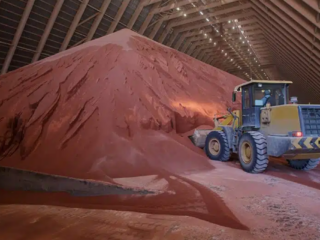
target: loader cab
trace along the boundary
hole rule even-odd
[[[271,106],[275,106],[288,104],[288,85],[293,82],[287,81],[277,81],[261,80],[259,81],[255,80],[240,85],[235,88],[233,95],[233,101],[236,101],[236,93],[241,91],[242,111],[242,127],[249,127],[257,129],[260,128],[260,116],[261,108],[265,108],[268,103]]]

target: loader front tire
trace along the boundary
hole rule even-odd
[[[239,143],[238,152],[240,163],[243,170],[250,173],[258,173],[262,172],[266,169],[268,165],[267,144],[266,139],[262,133],[254,131],[250,131],[243,134],[240,139]]]
[[[207,135],[204,148],[206,154],[211,160],[215,160],[222,161],[224,162],[229,160],[231,152],[228,143],[226,134],[222,131],[212,131]]]
[[[287,160],[289,164],[290,167],[294,168],[294,169],[307,171],[313,169],[319,164],[320,160],[320,159],[307,159],[305,160]]]

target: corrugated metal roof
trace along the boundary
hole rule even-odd
[[[35,56],[37,49],[41,49],[39,60],[62,51],[62,45],[66,38],[71,36],[66,46],[70,48],[86,42],[95,21],[101,16],[97,29],[92,33],[93,39],[110,33],[110,28],[115,31],[125,28],[129,28],[155,40],[245,79],[284,79],[293,80],[292,90],[295,95],[302,95],[304,101],[316,101],[320,100],[318,96],[320,89],[320,8],[318,0],[285,0],[281,1],[273,0],[268,1],[260,0],[210,0],[204,1],[190,0],[42,0],[0,0],[0,67],[3,73],[17,69],[39,58]],[[54,8],[62,4],[54,18]],[[52,28],[48,28],[52,17],[54,21]],[[39,48],[39,43],[44,40],[43,49]],[[70,29],[75,23],[75,30],[68,33]],[[102,5],[107,6],[106,11],[102,12]],[[80,14],[81,6],[85,6],[84,12]],[[27,20],[23,23],[23,15],[27,15]],[[80,16],[80,21],[76,22],[76,15]],[[49,37],[44,37],[47,28]],[[20,36],[18,29],[20,25],[22,30]],[[18,40],[15,45],[14,39]]]

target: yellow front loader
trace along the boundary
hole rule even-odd
[[[296,103],[296,98],[292,97],[290,103],[288,88],[292,81],[285,81],[254,80],[235,87],[233,94],[233,101],[236,101],[236,93],[241,92],[242,108],[233,112],[228,108],[229,114],[215,119],[215,128],[206,130],[196,130],[190,138],[196,146],[204,148],[206,154],[211,160],[225,161],[229,160],[231,153],[238,154],[241,165],[244,171],[251,173],[257,173],[262,172],[267,168],[269,156],[286,158],[291,167],[301,170],[309,170],[315,168],[318,164],[320,160],[320,105],[301,105]]]

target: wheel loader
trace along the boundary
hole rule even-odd
[[[224,161],[228,161],[232,153],[237,154],[243,170],[250,173],[260,173],[267,169],[269,157],[285,158],[291,167],[300,170],[309,170],[315,168],[320,160],[320,105],[305,105],[297,104],[297,98],[292,96],[289,102],[289,85],[293,83],[289,81],[253,80],[235,87],[231,97],[234,103],[236,101],[237,93],[241,93],[241,109],[232,111],[229,107],[227,115],[214,118],[215,128],[206,130],[196,130],[190,138],[195,145],[203,149],[208,157],[213,160]]]

